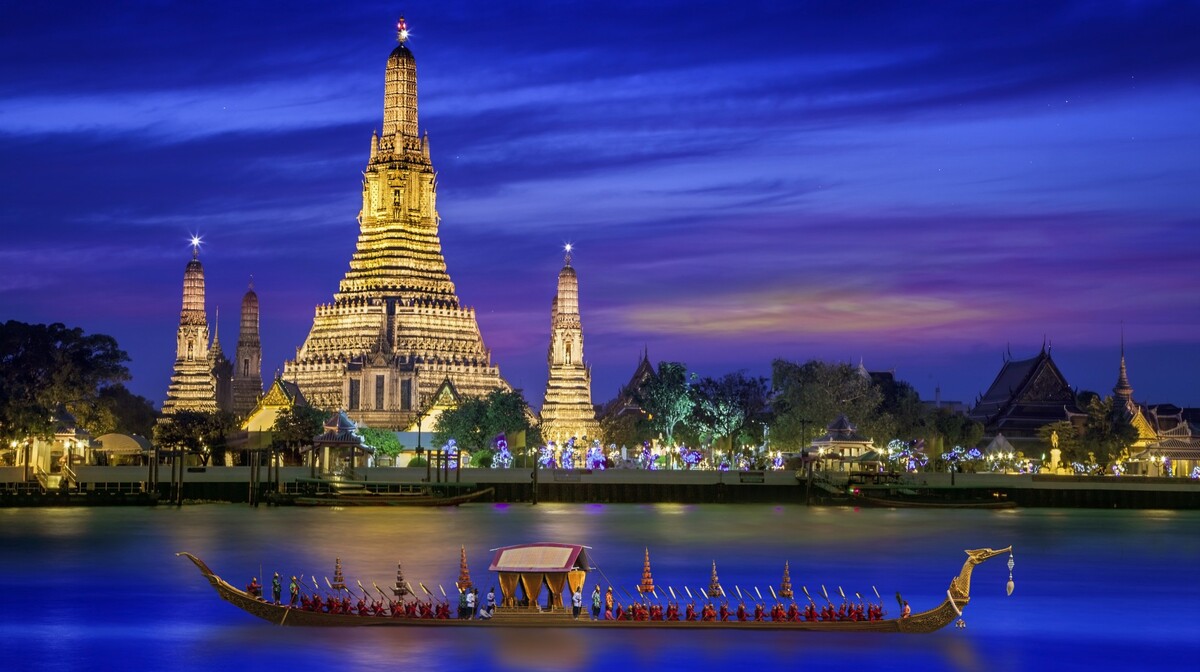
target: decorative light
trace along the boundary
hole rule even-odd
[[[404,43],[409,39],[410,35],[406,22],[403,16],[399,18],[396,26],[398,33],[398,40],[400,43]]]

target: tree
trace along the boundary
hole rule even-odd
[[[729,437],[731,441],[731,448],[735,448],[745,439],[757,444],[762,437],[762,427],[767,417],[769,402],[769,387],[766,379],[761,377],[748,377],[743,370],[716,379],[705,377],[692,386],[695,403],[692,416],[695,422],[714,439]]]
[[[281,410],[277,415],[272,428],[274,443],[285,448],[289,454],[290,462],[295,463],[300,463],[299,452],[302,447],[311,446],[315,437],[323,433],[325,420],[328,414],[324,411],[306,406],[295,406]]]
[[[886,417],[888,426],[875,430],[877,436],[887,436],[908,439],[916,438],[921,431],[926,410],[922,405],[918,392],[908,382],[890,377],[886,377],[876,383],[882,395],[882,400],[879,410],[881,418]],[[950,445],[968,445],[955,443]]]
[[[775,418],[772,430],[773,439],[780,445],[799,446],[836,419],[840,414],[844,414],[859,427],[861,435],[873,436],[880,427],[879,408],[883,398],[878,386],[852,366],[845,364],[828,364],[813,359],[802,365],[777,358],[772,365],[772,386],[775,391],[774,408]]]
[[[112,337],[100,334],[86,335],[78,328],[70,329],[60,323],[45,325],[29,324],[11,320],[0,325],[0,442],[7,443],[32,437],[53,436],[54,426],[52,415],[60,404],[77,417],[84,416],[106,387],[129,379],[129,372],[125,364],[129,358]]]
[[[459,446],[470,451],[478,451],[488,447],[497,435],[530,430],[528,405],[519,391],[493,390],[485,397],[468,397],[461,400],[456,408],[442,412],[434,427],[434,443],[444,443],[451,438],[455,439]]]
[[[1081,450],[1079,433],[1072,422],[1065,420],[1045,425],[1038,429],[1038,436],[1042,441],[1047,452],[1053,449],[1053,436],[1057,436],[1058,447],[1061,452],[1061,457],[1064,462],[1083,462],[1087,456],[1085,451]]]
[[[204,438],[209,431],[210,421],[209,414],[204,412],[184,410],[168,415],[154,428],[154,441],[158,446],[174,450],[181,450],[186,454],[199,454],[204,444]]]
[[[186,454],[198,454],[203,464],[215,463],[220,464],[224,462],[228,436],[236,426],[236,418],[231,413],[219,410],[210,412],[194,411],[179,411],[164,418],[154,429],[155,442],[160,446],[182,451]]]
[[[160,415],[150,400],[132,393],[120,382],[99,389],[98,393],[94,398],[74,403],[72,411],[78,426],[85,428],[94,436],[115,432],[151,437]]]
[[[403,447],[394,431],[367,427],[359,427],[358,432],[363,440],[363,444],[374,449],[376,456],[396,457],[402,451]]]
[[[925,416],[920,423],[923,429],[919,433],[923,436],[933,452],[941,452],[956,446],[970,448],[978,444],[984,433],[984,426],[980,423],[946,408],[937,408]]]
[[[644,413],[638,412],[627,412],[617,415],[606,416],[600,419],[602,433],[608,443],[617,445],[630,446],[638,445],[653,438],[654,433]]]
[[[646,381],[638,393],[638,403],[647,413],[647,419],[653,431],[664,435],[668,445],[673,445],[676,426],[690,416],[695,402],[693,398],[685,365],[678,362],[660,362],[655,376]]]
[[[1122,404],[1115,402],[1112,396],[1101,399],[1097,396],[1090,399],[1087,408],[1081,440],[1082,451],[1094,453],[1099,464],[1108,464],[1114,462],[1138,439],[1138,433],[1131,423],[1129,414]]]

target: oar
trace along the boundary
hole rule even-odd
[[[805,595],[813,606],[815,609],[815,602],[811,597],[808,591],[807,590],[806,586],[802,586],[802,589]]]
[[[825,599],[826,599],[830,606],[834,606],[831,600],[829,599],[828,594],[826,587],[822,584],[821,589],[822,587],[822,593]]]
[[[763,600],[761,592],[757,586],[755,586],[755,591],[758,597],[758,601],[762,603]]]
[[[423,585],[423,582],[419,582],[419,585],[422,589],[424,593],[428,596],[432,597],[432,595],[428,589]]]
[[[378,587],[377,583],[373,581],[373,586],[381,595],[384,599],[390,603],[394,602],[394,600]]]
[[[838,589],[840,595],[843,599],[843,601],[846,601],[846,596],[841,586],[839,586]]]
[[[742,594],[739,586],[735,584],[735,590],[739,600],[743,600]]]
[[[775,591],[772,584],[772,586],[769,586],[770,591],[774,600],[777,602],[779,601]]]
[[[673,587],[668,586],[672,599],[672,600],[677,601],[677,598],[673,590]]]
[[[443,597],[446,599],[447,595],[444,589],[441,584],[439,584],[439,588]],[[460,593],[462,592],[460,589]]]
[[[685,590],[688,596],[689,600],[694,600],[689,588],[685,585]]]

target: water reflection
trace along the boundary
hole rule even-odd
[[[1187,618],[1129,619],[1104,616],[1143,613],[1145,605],[1190,604],[1200,598],[1200,587],[1188,580],[1200,551],[1200,512],[1031,509],[997,512],[817,509],[788,505],[573,505],[539,504],[416,510],[315,510],[217,505],[154,509],[0,509],[0,590],[7,596],[50,595],[36,608],[0,610],[0,640],[22,642],[23,665],[32,669],[74,669],[118,659],[126,669],[210,670],[263,665],[295,670],[353,667],[519,670],[649,668],[661,670],[821,665],[969,670],[1032,669],[1052,658],[1067,668],[1131,666],[1140,669],[1200,654],[1191,623]],[[630,593],[639,580],[644,548],[650,548],[656,585],[696,591],[706,587],[714,560],[727,592],[767,593],[788,561],[794,586],[871,595],[876,585],[894,613],[896,590],[920,609],[939,601],[963,561],[963,548],[1015,545],[1017,592],[1005,598],[1006,569],[998,558],[976,569],[966,630],[948,629],[928,636],[846,635],[776,632],[607,631],[402,628],[302,629],[272,627],[220,601],[192,566],[173,552],[191,550],[236,584],[273,572],[332,578],[334,557],[340,557],[348,580],[390,587],[399,561],[412,585],[451,586],[457,577],[459,546],[466,546],[472,576],[483,592],[491,583],[489,549],[535,540],[588,544],[600,571],[588,576]],[[1118,631],[1125,645],[1111,647]]]

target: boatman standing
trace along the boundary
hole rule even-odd
[[[591,620],[597,620],[600,618],[601,606],[601,601],[600,586],[597,584],[592,595],[592,605]]]
[[[290,605],[294,606],[297,601],[299,594],[299,583],[296,576],[292,576],[289,588],[290,592]]]
[[[275,571],[272,581],[272,592],[274,603],[279,605],[281,597],[281,579],[279,573]]]
[[[578,586],[575,590],[572,596],[572,603],[573,619],[577,620],[581,612],[582,604],[582,586]]]

